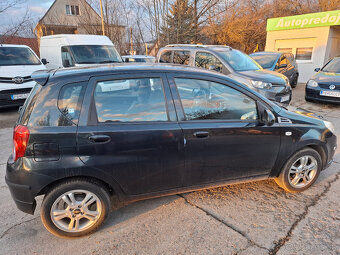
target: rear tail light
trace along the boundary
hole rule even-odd
[[[28,128],[25,126],[19,125],[15,127],[13,137],[13,157],[15,162],[18,158],[19,158],[23,157],[25,153],[29,138],[30,133],[29,132]]]

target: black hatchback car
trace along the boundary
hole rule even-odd
[[[295,88],[298,82],[299,73],[298,71],[298,67],[293,54],[292,53],[276,52],[256,52],[249,55],[252,58],[258,63],[265,69],[268,70],[275,71],[284,75],[289,79],[290,85],[294,88]]]
[[[114,65],[110,66],[49,71],[34,74],[33,78],[37,83],[22,109],[14,131],[14,147],[7,164],[6,180],[17,208],[32,215],[36,208],[35,196],[44,195],[41,211],[42,222],[49,231],[58,236],[76,237],[91,233],[101,225],[108,214],[113,196],[122,199],[135,200],[246,181],[273,178],[283,188],[291,192],[303,191],[315,182],[320,172],[330,164],[336,147],[336,137],[331,123],[317,118],[313,118],[285,110],[249,88],[215,72],[169,65]]]
[[[336,57],[331,60],[322,68],[316,68],[315,70],[317,73],[307,82],[305,90],[306,92],[305,97],[306,101],[317,101],[329,103],[333,103],[340,104],[340,57]]]

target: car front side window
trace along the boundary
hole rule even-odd
[[[175,78],[175,81],[182,104],[186,120],[231,120],[250,121],[254,121],[258,119],[257,106],[255,100],[240,92],[223,84],[204,80],[181,78]]]
[[[96,84],[94,96],[95,103],[97,114],[98,122],[102,123],[105,122],[134,122],[157,121],[168,121],[168,118],[162,82],[161,78],[144,78],[136,79],[132,79],[101,81]]]
[[[223,64],[213,55],[209,53],[205,52],[197,52],[195,58],[195,66],[199,68],[201,68],[222,72],[222,70]]]

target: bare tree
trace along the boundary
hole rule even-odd
[[[21,18],[15,21],[12,21],[12,23],[2,28],[4,29],[0,31],[1,34],[0,39],[1,42],[5,37],[9,36],[13,36],[28,35],[32,36],[34,34],[28,29],[33,27],[32,26],[32,19],[28,8],[26,8],[26,10],[24,14]],[[26,0],[1,0],[0,3],[0,18],[2,19],[6,19],[7,12],[14,8],[22,8],[23,6],[26,2]]]

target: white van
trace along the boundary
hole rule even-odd
[[[84,66],[102,64],[121,62],[123,61],[109,38],[105,36],[97,35],[64,34],[60,34],[58,35],[54,35],[41,37],[40,42],[40,54],[42,62],[49,68],[53,68],[79,66]]]
[[[38,70],[46,69],[46,67],[42,64],[37,56],[30,47],[24,45],[0,44],[0,108],[3,108],[13,106],[19,106],[23,104],[25,100],[28,96],[31,90],[35,83],[31,78],[32,73]]]

